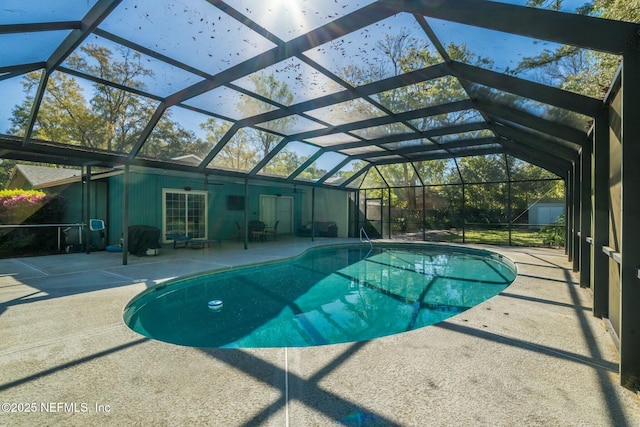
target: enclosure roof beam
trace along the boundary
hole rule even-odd
[[[288,181],[292,181],[300,174],[311,165],[323,154],[323,150],[318,150],[317,152],[312,155],[301,165],[291,174],[289,176],[287,179]]]
[[[533,151],[527,147],[513,141],[505,139],[501,139],[501,143],[504,147],[507,154],[542,168],[551,172],[564,179],[566,178],[568,171],[572,163],[545,153]]]
[[[456,149],[479,146],[496,143],[497,141],[495,137],[489,137],[487,138],[464,139],[443,143],[440,145],[431,144],[426,146],[420,146],[408,147],[391,151],[378,151],[370,153],[365,153],[351,156],[352,158],[361,159],[365,159],[374,162],[376,157],[381,157],[391,155],[389,154],[404,156],[402,155],[421,153],[427,153],[437,151]]]
[[[532,150],[530,146],[519,141],[513,140],[507,138],[501,137],[498,142],[506,148],[528,154],[532,158],[538,158],[558,167],[563,170],[569,170],[572,166],[573,160],[564,158],[556,153],[537,150]]]
[[[304,34],[257,56],[240,63],[216,75],[214,80],[205,79],[173,94],[166,99],[168,105],[174,105],[220,86],[226,84],[313,48],[375,23],[396,14],[398,10],[379,3],[373,3]]]
[[[393,89],[442,77],[448,75],[448,67],[444,64],[438,64],[436,65],[391,77],[372,83],[366,84],[352,90],[346,90],[334,93],[318,98],[302,102],[276,110],[267,112],[238,121],[241,126],[246,126],[278,119],[294,114],[301,114],[308,111],[332,105],[337,103],[344,102],[371,95]]]
[[[25,133],[22,144],[25,146],[29,143],[44,94],[49,76],[92,32],[109,14],[122,0],[99,0],[82,20],[80,25],[77,29],[73,29],[49,57],[46,62],[45,67],[45,73],[41,76],[40,83],[35,95],[28,123],[25,127]]]
[[[8,24],[0,25],[0,35],[5,34],[25,33],[36,32],[71,30],[77,30],[81,29],[81,21],[61,21],[59,22],[48,22],[32,23]]]
[[[99,0],[82,20],[79,28],[72,31],[67,38],[63,41],[49,58],[46,65],[47,71],[51,71],[62,63],[91,33],[113,10],[122,0]]]
[[[470,132],[487,129],[491,127],[485,122],[475,122],[432,129],[422,132],[398,134],[391,135],[379,138],[333,145],[331,147],[332,150],[340,150],[354,148],[364,147],[372,145],[380,146],[380,145],[405,141],[424,139],[428,140],[430,138],[459,133]],[[436,145],[431,143],[427,145]]]
[[[492,117],[503,119],[556,137],[577,145],[582,146],[590,143],[588,138],[586,132],[555,122],[509,107],[500,104],[483,101],[476,101],[477,107]]]
[[[519,129],[506,125],[502,124],[492,127],[495,133],[501,136],[518,142],[538,151],[540,151],[560,157],[569,161],[575,161],[578,155],[578,149],[574,149],[568,148],[554,141],[540,137],[540,136],[527,133]]]
[[[462,100],[444,104],[431,106],[420,109],[397,114],[393,116],[383,116],[326,128],[292,135],[293,139],[301,140],[338,133],[342,133],[375,126],[396,123],[400,121],[406,121],[442,114],[471,109],[473,108],[473,104],[471,100]],[[415,136],[415,132],[409,133]]]
[[[379,21],[395,14],[394,10],[378,3],[374,3],[313,30],[285,43],[280,44],[268,51],[242,62],[219,73],[212,79],[204,79],[167,97],[154,113],[138,139],[129,157],[131,159],[136,155],[166,110],[168,108],[221,86],[275,64],[291,57]]]
[[[412,156],[405,161],[398,161],[398,159],[391,159],[372,162],[372,164],[378,166],[388,164],[395,164],[408,162],[423,161],[436,160],[462,157],[487,155],[494,154],[500,154],[504,153],[504,148],[501,146],[494,146],[490,147],[484,148],[479,147],[476,149],[471,148],[468,150],[464,150],[448,153],[436,152],[436,153]]]
[[[634,58],[638,55],[640,36],[638,24],[509,4],[501,0],[378,0],[290,40],[282,40],[245,13],[220,0],[205,0],[207,10],[212,5],[224,12],[220,17],[245,26],[273,43],[256,55],[219,72],[197,67],[170,56],[165,46],[150,44],[146,47],[126,38],[113,26],[115,35],[97,27],[119,6],[125,7],[123,0],[96,0],[81,21],[38,22],[37,13],[31,23],[0,25],[0,35],[41,33],[44,38],[59,30],[62,42],[47,50],[42,62],[0,66],[0,82],[14,84],[22,74],[38,71],[39,80],[34,80],[20,108],[30,105],[21,126],[21,138],[0,134],[0,153],[3,157],[51,163],[109,166],[125,164],[234,177],[244,179],[256,177],[283,183],[298,182],[307,185],[344,188],[368,172],[372,166],[487,154],[508,153],[565,176],[578,157],[579,149],[590,144],[587,134],[562,119],[563,115],[580,114],[585,121],[599,113],[605,104],[602,100],[512,75],[452,60],[446,48],[431,27],[436,19],[473,26],[488,33],[494,31],[530,37],[535,41],[547,41]],[[159,103],[150,119],[137,130],[133,147],[128,154],[79,146],[38,140],[40,105],[49,105],[48,84],[52,83],[57,71],[78,80],[109,86]],[[443,59],[442,63],[364,84],[351,83],[330,65],[305,53],[360,30],[371,31],[369,27],[401,12],[413,15]],[[181,86],[169,95],[153,95],[154,90],[102,76],[98,77],[65,67],[65,61],[95,35],[196,76],[189,88]],[[233,125],[215,144],[197,167],[168,160],[151,160],[139,155],[156,125],[174,105],[212,117],[230,121]],[[322,77],[344,86],[337,92],[311,99],[313,95],[306,93],[305,101],[290,105],[269,96],[241,87],[240,79],[292,58],[314,69]],[[260,124],[298,114],[320,125],[321,129],[294,134],[292,129],[269,132],[282,137],[279,143],[249,171],[229,170],[209,167],[214,159],[219,166],[220,155],[229,141],[235,142],[241,128],[262,129]],[[459,80],[468,98],[439,105],[426,102],[417,110],[396,110],[375,94],[443,78]],[[221,87],[269,103],[275,110],[236,120],[204,110],[183,104],[187,100]],[[320,148],[288,177],[267,177],[260,174],[290,141],[306,142]],[[381,116],[334,126],[311,111],[358,99],[385,112]],[[324,154],[345,150],[350,154],[317,181],[309,182],[295,178],[308,176],[305,170]],[[427,123],[436,122],[425,118],[458,111],[462,124],[425,130],[413,120]],[[336,172],[353,160],[370,162],[340,186],[328,185]],[[366,140],[357,130],[397,124],[388,136]],[[328,146],[310,139],[348,133],[351,141]],[[485,130],[489,138],[466,138],[465,133]],[[191,122],[193,135],[203,137]],[[391,134],[399,128],[405,133]],[[167,157],[168,151],[158,150]]]
[[[322,184],[330,178],[339,171],[350,162],[352,161],[352,159],[348,157],[347,157],[330,170],[321,178],[317,181],[318,184]]]
[[[41,69],[45,69],[46,63],[44,62],[39,62],[35,63],[23,64],[1,67],[0,68],[0,73],[7,73],[0,76],[0,81],[8,79],[24,74]]]
[[[131,49],[142,53],[160,61],[165,62],[173,66],[189,72],[205,79],[214,79],[214,76],[199,69],[187,65],[165,55],[163,55],[154,50],[145,47],[129,40],[106,31],[100,28],[96,28],[93,33],[106,39],[122,45]]]
[[[94,162],[101,166],[109,167],[119,164],[123,164],[126,158],[125,154],[104,151],[88,150],[83,147],[52,143],[45,141],[30,140],[29,149],[25,150],[21,144],[23,139],[14,137],[0,136],[0,155],[4,158],[14,158],[18,160],[31,160],[31,156],[45,159],[40,161],[47,163],[56,163],[63,164],[80,165]]]
[[[106,80],[99,77],[94,76],[61,66],[58,66],[57,70],[73,76],[74,76],[102,85],[108,86],[140,96],[155,100],[161,102],[163,98],[145,91],[134,88],[129,87],[124,85]]]
[[[205,170],[208,165],[213,159],[224,147],[229,140],[233,137],[240,127],[236,124],[234,124],[213,148],[210,152],[205,158],[198,168],[201,171]]]
[[[396,4],[398,8],[407,12],[459,23],[548,41],[617,54],[621,54],[628,49],[627,42],[637,39],[637,24],[600,18],[583,15],[566,13],[545,9],[506,4],[501,2],[469,0],[449,0],[445,1],[419,0],[405,1],[396,0],[388,2]]]
[[[591,117],[595,116],[602,104],[600,100],[549,86],[515,77],[505,74],[458,62],[452,61],[449,65],[453,71],[463,79],[526,98],[572,111]]]
[[[345,181],[345,182],[340,185],[341,188],[345,188],[346,189],[351,183],[357,179],[362,175],[367,173],[373,166],[373,164],[369,163],[366,165],[353,175],[346,180]]]

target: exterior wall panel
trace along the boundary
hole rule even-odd
[[[162,228],[163,215],[162,194],[163,189],[184,190],[185,186],[198,191],[205,190],[204,177],[185,177],[132,171],[130,175],[129,200],[129,225],[149,225]],[[207,186],[208,200],[208,239],[232,240],[237,238],[236,221],[242,228],[245,220],[245,210],[230,210],[227,203],[228,196],[244,196],[244,183],[218,180],[210,178]],[[294,232],[311,219],[311,189],[298,187],[296,191],[289,187],[285,188],[275,185],[249,181],[249,198],[245,201],[249,220],[260,220],[260,195],[281,195],[293,198],[293,228]],[[348,193],[342,190],[316,189],[316,220],[337,221],[339,236],[346,236],[348,231]],[[123,213],[124,175],[117,175],[110,178],[108,232],[110,244],[119,244],[122,233]],[[213,184],[223,182],[223,185]]]
[[[621,228],[622,218],[621,213],[622,209],[621,200],[622,195],[621,178],[621,155],[622,151],[621,140],[622,97],[620,91],[612,101],[610,109],[610,141],[609,158],[610,162],[609,171],[609,239],[608,246],[618,252],[621,250]],[[620,314],[621,301],[620,266],[611,258],[609,264],[609,308],[608,312],[610,321],[617,335],[620,336]]]

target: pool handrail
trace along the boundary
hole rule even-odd
[[[371,240],[366,231],[363,226],[362,228],[361,226],[360,233],[360,240],[362,243],[367,242],[369,243],[370,247],[369,253],[365,256],[365,260],[368,257],[371,252],[373,248]],[[363,234],[366,238],[366,240],[364,239],[363,238]]]
[[[361,226],[360,233],[360,241],[364,243],[365,241],[370,243],[371,245],[371,240],[366,231],[363,226],[362,228]],[[363,238],[363,234],[366,238],[366,240],[364,239]]]

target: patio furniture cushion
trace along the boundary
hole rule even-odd
[[[180,244],[184,245],[180,247],[186,247],[189,242],[190,240],[191,242],[191,237],[183,233],[178,232],[175,232],[171,233],[167,233],[166,236],[167,240],[173,240],[173,245],[174,249],[178,247],[179,243]]]
[[[315,221],[315,237],[337,237],[338,228],[336,223],[333,221]],[[298,229],[298,235],[304,237],[311,237],[312,229],[312,223],[310,222],[306,225]]]

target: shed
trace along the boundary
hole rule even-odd
[[[545,225],[556,224],[560,221],[560,217],[564,215],[564,203],[560,201],[549,201],[545,202],[530,203],[528,208],[529,216],[529,228],[534,229],[539,229]]]

